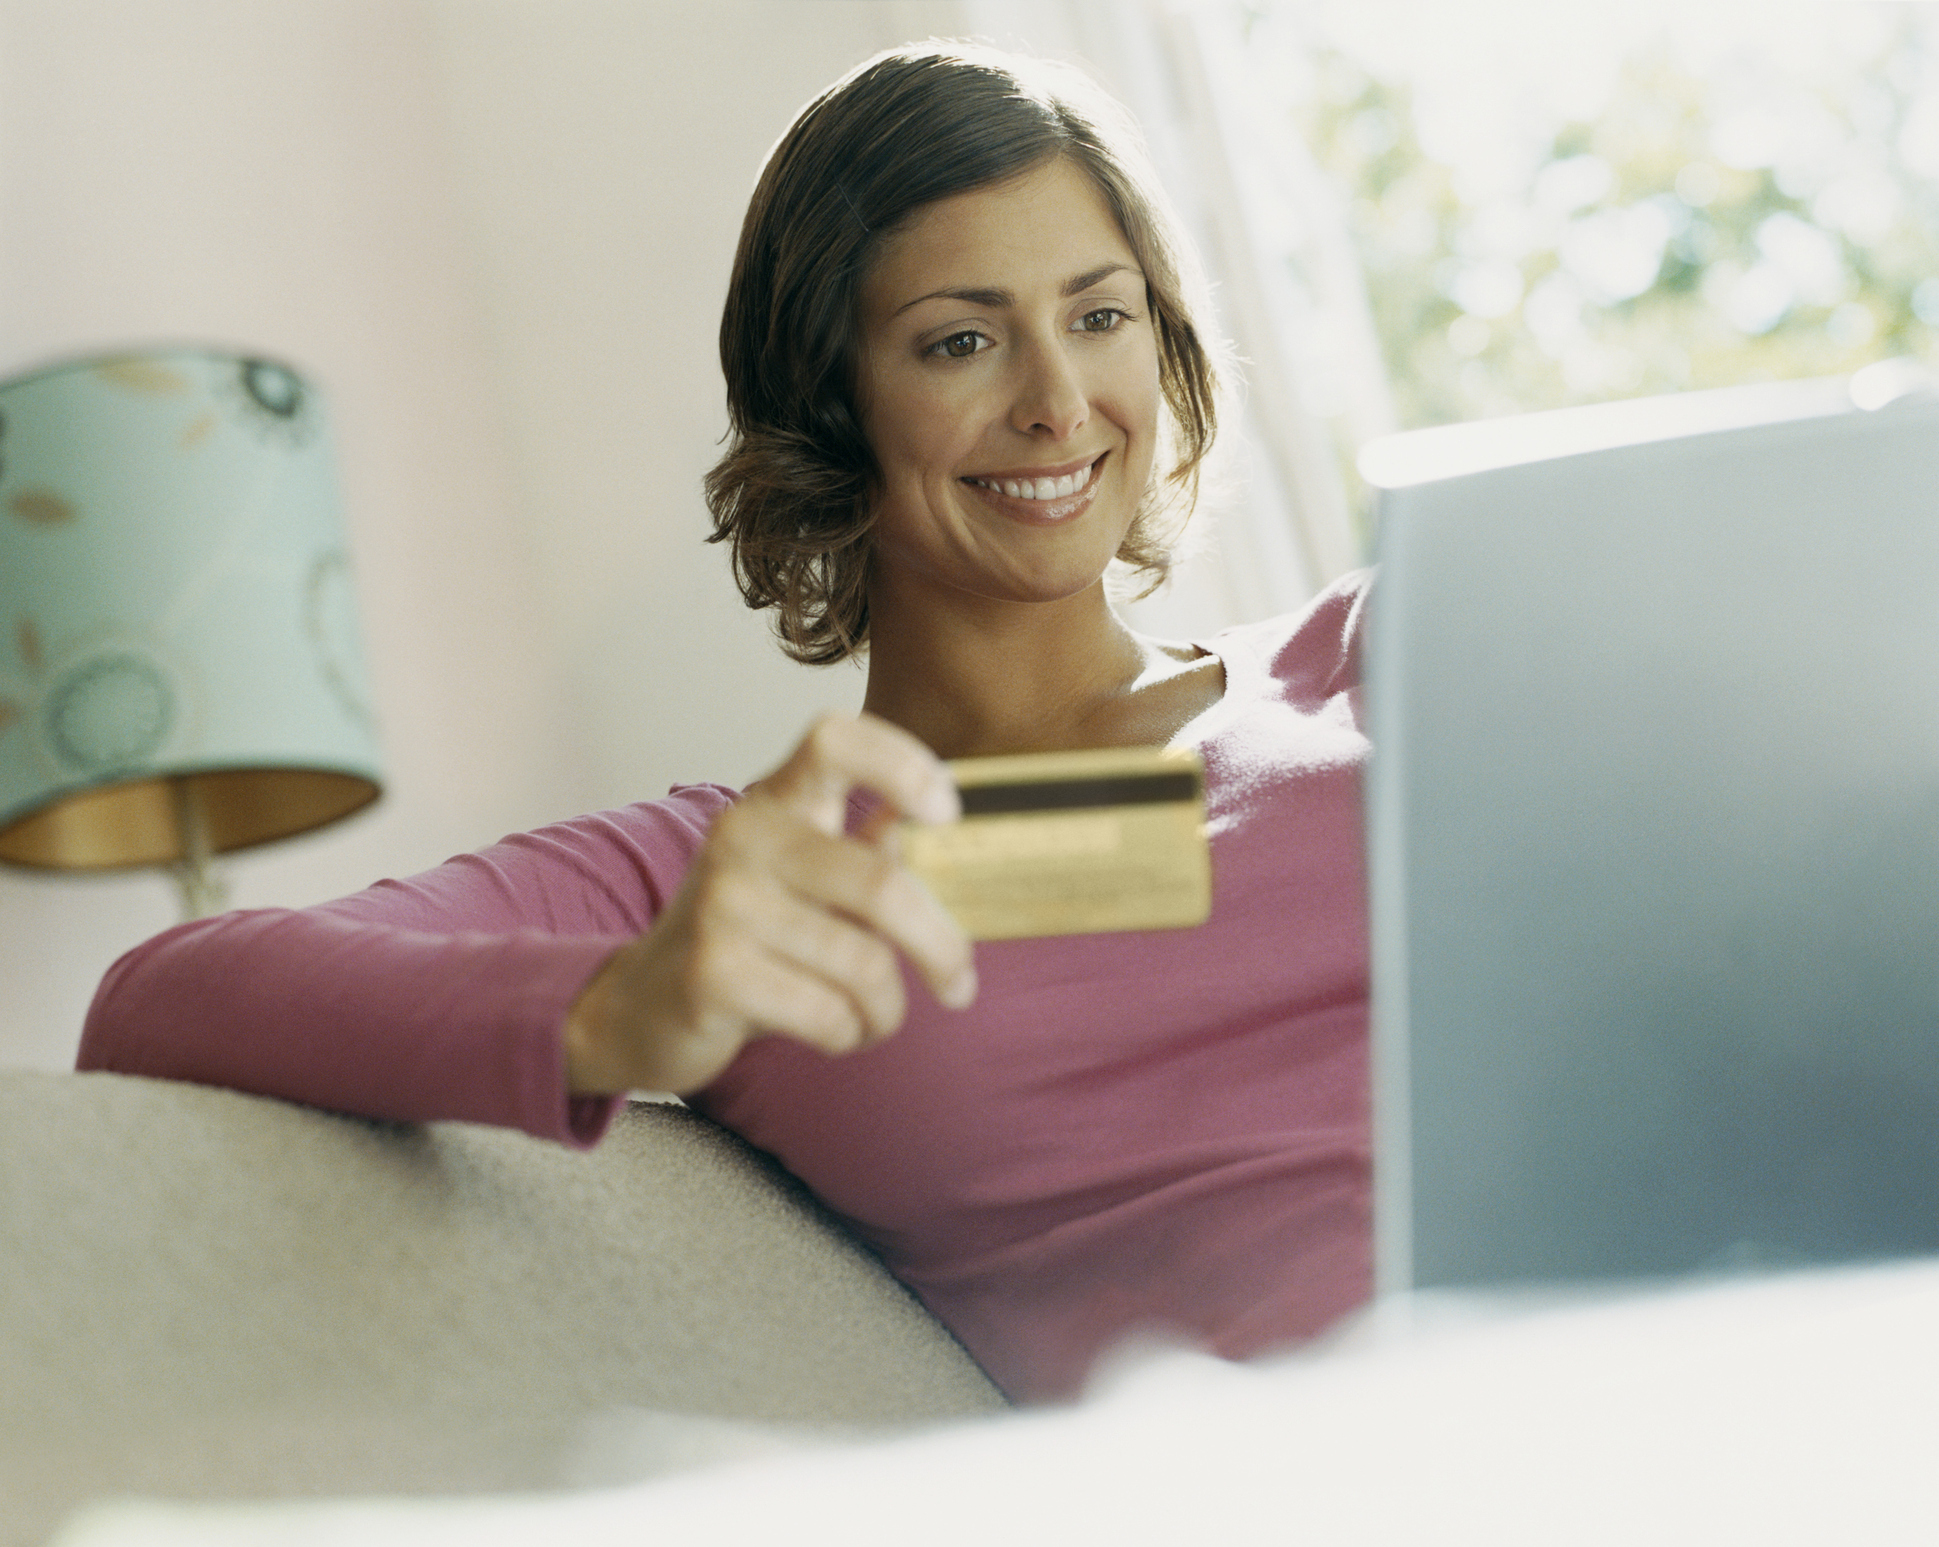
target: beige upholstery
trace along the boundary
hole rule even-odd
[[[777,1422],[853,1425],[900,1424],[997,1410],[1001,1398],[941,1327],[789,1181],[747,1147],[679,1106],[633,1105],[600,1149],[581,1155],[514,1134],[453,1123],[422,1128],[375,1124],[219,1090],[116,1076],[0,1073],[0,1544],[39,1541],[76,1501],[130,1492],[181,1498],[525,1488],[576,1480],[589,1434],[636,1410]]]

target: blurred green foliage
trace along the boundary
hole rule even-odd
[[[1778,78],[1768,67],[1698,79],[1658,40],[1624,60],[1604,109],[1592,120],[1560,123],[1520,197],[1463,198],[1463,178],[1424,150],[1410,88],[1323,44],[1294,115],[1298,131],[1343,192],[1402,428],[1613,398],[1846,371],[1895,355],[1939,361],[1939,75],[1922,7],[1908,7],[1868,59],[1828,61],[1820,79]]]

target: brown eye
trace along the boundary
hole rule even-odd
[[[1101,308],[1083,315],[1079,320],[1079,328],[1084,331],[1100,332],[1111,330],[1125,314],[1114,308]]]
[[[982,337],[976,333],[966,331],[941,340],[937,348],[946,356],[952,358],[965,358],[977,352]]]

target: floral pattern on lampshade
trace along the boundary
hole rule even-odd
[[[96,362],[90,367],[102,381],[126,391],[156,396],[176,396],[191,393],[195,387],[189,376],[167,359],[139,356],[113,358]]]
[[[52,526],[74,520],[77,514],[73,506],[61,496],[46,489],[23,489],[8,496],[5,507],[16,517],[29,525]]]
[[[361,692],[361,675],[354,588],[348,555],[339,549],[318,554],[312,564],[306,589],[305,624],[323,677],[348,714],[367,725],[372,721],[371,709]]]
[[[377,750],[326,417],[320,396],[296,369],[266,357],[185,348],[76,362],[0,383],[0,830],[62,794],[127,779],[244,769],[296,769],[378,783]]]
[[[72,769],[92,776],[144,767],[165,744],[176,717],[176,695],[157,663],[125,649],[89,658],[66,670],[43,699],[43,731],[56,755]]]
[[[0,649],[0,689],[13,685],[14,692],[0,691],[0,739],[4,739],[11,730],[23,724],[29,717],[27,680],[38,675],[43,664],[39,643],[39,632],[30,616],[17,619],[11,640],[14,670],[8,670],[7,652]]]
[[[316,427],[311,392],[300,376],[277,362],[259,359],[238,360],[228,395],[241,423],[254,434],[296,446],[306,444]]]

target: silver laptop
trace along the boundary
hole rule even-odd
[[[1380,1290],[1599,1281],[1939,1252],[1939,395],[1877,367],[1869,376],[1696,394],[1417,432],[1370,446],[1361,467],[1377,491],[1381,565],[1370,617],[1368,702],[1375,747],[1369,802],[1375,985],[1376,1241]]]

